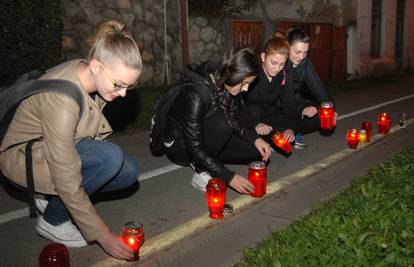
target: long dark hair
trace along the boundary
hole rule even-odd
[[[310,43],[309,42],[309,37],[302,29],[298,28],[289,28],[286,33],[289,44],[291,45],[296,42]]]
[[[241,83],[246,77],[257,76],[259,72],[260,65],[258,60],[251,49],[247,48],[233,48],[229,53],[225,55],[221,61],[220,66],[213,74],[216,86],[218,93],[220,103],[220,107],[223,109],[227,119],[228,119],[228,113],[230,106],[230,101],[231,95],[225,87],[225,85],[234,86]],[[231,126],[231,121],[229,120],[230,124]]]

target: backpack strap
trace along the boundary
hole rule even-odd
[[[28,192],[27,199],[29,207],[30,217],[31,218],[36,218],[36,212],[34,198],[34,192],[35,194],[34,185],[33,171],[32,152],[32,147],[34,143],[35,142],[39,140],[37,139],[33,139],[28,142],[25,147],[25,158],[26,170],[27,190],[27,194]]]
[[[62,93],[71,97],[77,102],[80,108],[79,118],[83,113],[83,96],[79,89],[77,85],[72,82],[65,80],[38,80],[32,84],[26,97],[28,97],[38,93],[47,92],[53,92]],[[28,201],[29,209],[31,218],[35,218],[37,217],[36,213],[34,196],[35,192],[33,172],[32,149],[33,144],[40,139],[33,139],[26,144],[25,151],[26,177],[27,181]]]

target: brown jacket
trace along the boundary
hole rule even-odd
[[[88,94],[81,85],[76,73],[76,69],[81,60],[72,60],[50,69],[41,79],[65,79],[73,82],[81,88],[84,104],[84,112],[79,120],[79,105],[71,98],[65,95],[57,93],[41,93],[30,97],[23,101],[18,108],[0,147],[0,167],[3,173],[14,182],[26,188],[25,160],[24,149],[27,142],[34,138],[40,137],[42,141],[36,142],[33,146],[33,166],[35,187],[35,191],[50,194],[57,194],[62,199],[76,223],[88,241],[95,240],[108,229],[102,220],[97,214],[95,209],[82,187],[81,161],[75,146],[81,139],[91,139],[102,140],[112,132],[110,125],[102,113],[105,102],[97,95],[94,100]]]

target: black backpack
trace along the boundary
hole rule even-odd
[[[206,86],[205,82],[205,78],[194,72],[190,69],[186,68],[181,78],[168,89],[168,91],[159,96],[158,100],[156,102],[151,120],[150,133],[149,132],[150,149],[153,156],[159,157],[165,155],[165,147],[163,138],[167,125],[167,120],[170,109],[181,89],[182,88],[188,85],[194,85],[201,90]]]
[[[43,72],[39,71],[32,71],[21,76],[12,86],[8,87],[0,88],[0,144],[1,144],[17,108],[23,100],[35,94],[46,92],[55,92],[62,93],[73,98],[77,102],[80,107],[80,118],[83,112],[83,96],[78,86],[72,82],[65,80],[56,79],[52,80],[37,80]],[[38,141],[36,138],[28,142],[25,149],[26,163],[26,174],[28,193],[28,199],[30,211],[30,217],[36,217],[36,214],[34,206],[34,187],[31,149],[34,142]]]

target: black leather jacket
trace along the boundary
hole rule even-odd
[[[296,99],[297,110],[300,115],[304,108],[311,105],[318,106],[321,102],[328,101],[333,101],[326,88],[323,84],[315,70],[311,62],[307,56],[298,66],[294,67],[291,61],[289,59],[285,68],[289,78],[286,82],[288,89],[294,92]]]
[[[184,79],[188,79],[190,83],[182,88],[170,110],[167,121],[167,128],[165,136],[167,141],[184,142],[184,146],[187,154],[192,162],[187,162],[194,164],[197,170],[206,171],[214,177],[220,178],[228,182],[233,178],[234,173],[225,167],[222,162],[207,152],[204,147],[202,138],[203,120],[221,111],[218,93],[218,91],[210,77],[210,73],[214,72],[212,65],[207,62],[198,66],[194,65],[189,66],[184,73]],[[230,107],[227,113],[228,120],[230,121],[235,133],[243,139],[253,144],[258,137],[256,133],[241,126],[236,114],[239,110],[238,97],[230,96]]]

